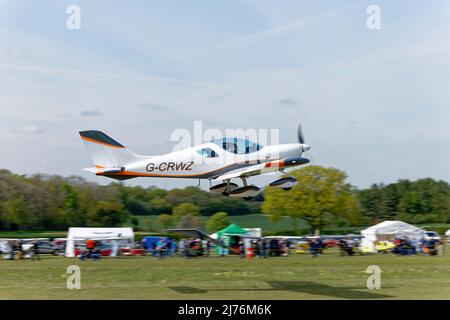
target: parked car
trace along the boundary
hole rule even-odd
[[[387,252],[392,250],[395,248],[395,244],[391,241],[377,241],[375,246],[378,253],[379,252]]]
[[[56,251],[56,254],[63,255],[65,253],[66,241],[67,240],[55,240],[52,242],[55,247]]]
[[[57,247],[53,245],[50,241],[37,241],[38,249],[38,253],[41,254],[57,254]]]
[[[433,231],[425,231],[424,234],[424,240],[432,240],[441,241],[441,238],[437,232]]]
[[[120,255],[126,255],[124,256],[134,255],[134,256],[138,255],[142,256],[146,253],[145,252],[143,248],[132,248],[128,246],[126,247],[121,247],[120,250]]]

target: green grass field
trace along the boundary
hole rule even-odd
[[[389,254],[380,254],[368,256],[341,257],[334,253],[329,253],[313,259],[310,255],[292,255],[288,257],[249,260],[236,257],[218,257],[185,259],[181,258],[167,258],[159,260],[151,257],[130,257],[106,258],[99,261],[83,261],[73,258],[46,256],[40,261],[0,261],[0,299],[7,299],[450,299],[450,247],[447,247],[447,254],[443,256],[410,256],[400,257]],[[67,290],[66,285],[67,276],[66,267],[74,264],[81,267],[81,290]],[[371,265],[378,265],[381,269],[381,289],[369,290],[366,286],[367,277],[366,268]]]

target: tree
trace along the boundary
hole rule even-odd
[[[181,204],[177,206],[173,209],[172,214],[173,218],[177,221],[181,221],[180,220],[182,216],[190,214],[192,216],[198,216],[200,212],[200,211],[199,207],[191,203],[181,203]]]
[[[444,181],[436,181],[430,178],[426,178],[415,181],[411,181],[402,179],[394,183],[386,185],[374,185],[368,189],[362,190],[358,192],[358,197],[365,215],[370,218],[370,222],[374,223],[389,219],[397,219],[412,223],[447,222],[450,211],[450,188],[448,183]]]
[[[204,224],[200,217],[190,214],[186,214],[182,216],[181,216],[177,224],[178,229],[179,228],[198,229],[203,229]]]
[[[299,182],[292,190],[288,191],[271,187],[267,187],[265,191],[265,201],[263,205],[263,212],[275,216],[286,216],[305,219],[314,230],[318,230],[333,221],[338,217],[347,221],[351,224],[355,224],[360,222],[362,217],[360,209],[354,192],[351,186],[345,182],[346,174],[342,171],[332,168],[326,168],[318,166],[310,166],[293,171],[291,175],[295,176]]]
[[[138,227],[140,223],[139,224],[139,220],[138,218],[133,216],[130,220],[131,224],[135,227]]]
[[[206,228],[208,232],[213,233],[218,231],[224,228],[230,224],[228,217],[228,214],[225,212],[217,212],[207,220],[206,224]]]
[[[151,214],[155,215],[170,211],[172,208],[172,207],[171,203],[164,198],[158,196],[156,197],[150,201]]]
[[[168,214],[160,214],[157,219],[158,224],[162,226],[165,230],[166,229],[170,227],[173,226],[174,222],[174,220],[172,216]]]
[[[20,195],[7,201],[3,205],[3,212],[4,210],[3,218],[7,225],[12,229],[17,229],[26,226],[28,218],[29,218],[27,205],[23,197]]]
[[[114,227],[122,224],[128,220],[129,216],[127,212],[125,211],[123,206],[120,202],[114,201],[99,201],[97,205],[93,208],[93,215],[91,216],[91,220],[94,224],[107,227]]]
[[[143,223],[144,227],[148,230],[150,230],[152,227],[152,223],[151,219],[148,218],[144,220]]]
[[[58,211],[58,216],[61,226],[66,226],[83,225],[85,224],[84,217],[80,209],[79,201],[76,190],[75,188],[67,183],[64,183],[61,188],[63,195],[63,201]]]

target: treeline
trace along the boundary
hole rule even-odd
[[[136,227],[140,221],[132,216],[158,215],[160,225],[171,226],[201,226],[199,216],[211,216],[219,212],[218,217],[225,223],[224,214],[233,215],[256,214],[263,212],[262,206],[263,202],[255,201],[250,202],[235,198],[226,197],[205,191],[195,187],[167,190],[154,187],[127,187],[120,183],[115,182],[105,186],[96,184],[79,177],[66,177],[41,175],[25,176],[14,174],[6,170],[0,170],[0,230],[36,229],[61,230],[71,226],[119,226],[130,221]],[[343,185],[346,193],[350,192],[345,198],[339,197],[333,200],[336,204],[331,213],[330,208],[331,198],[318,198],[317,191],[319,185],[311,187],[317,192],[308,193],[308,180],[288,192],[282,191],[279,197],[275,194],[267,199],[266,207],[271,207],[270,213],[284,215],[280,208],[290,203],[285,210],[297,208],[294,217],[300,209],[298,218],[305,218],[310,224],[314,222],[319,226],[328,221],[346,220],[346,225],[356,223],[358,216],[352,213],[357,209],[358,215],[362,215],[364,224],[374,223],[388,219],[398,219],[412,223],[450,223],[450,188],[447,182],[430,179],[422,179],[412,182],[405,179],[388,185],[376,184],[367,189],[359,190]],[[298,171],[298,179],[307,178],[306,171]],[[344,203],[348,209],[342,214],[336,211],[342,210]],[[312,178],[318,168],[310,167]],[[329,203],[325,211],[320,208],[324,203]],[[266,195],[270,196],[272,191],[267,190]],[[274,206],[267,206],[272,201]],[[283,202],[277,204],[278,199]],[[336,187],[325,188],[330,190]]]
[[[133,224],[138,225],[137,219],[131,219],[135,215],[152,215],[171,214],[175,212],[183,212],[189,209],[193,210],[192,215],[201,215],[210,216],[218,212],[224,211],[231,215],[237,215],[259,213],[261,204],[257,202],[249,202],[236,198],[229,198],[207,192],[195,187],[167,190],[154,187],[145,188],[139,187],[127,187],[120,183],[112,183],[106,186],[98,185],[76,176],[65,178],[58,176],[34,175],[29,177],[14,174],[6,170],[0,170],[0,230],[35,229],[42,229],[49,230],[64,229],[70,226],[119,226],[130,220]],[[194,205],[189,208],[188,203]]]
[[[382,184],[374,184],[369,188],[358,192],[358,198],[363,210],[364,215],[372,222],[379,222],[385,220],[401,220],[407,222],[416,224],[437,223],[450,223],[450,188],[448,183],[444,181],[438,181],[428,178],[412,182],[408,180],[400,180],[397,182],[386,185]]]

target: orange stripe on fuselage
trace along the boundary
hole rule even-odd
[[[284,167],[285,165],[285,164],[284,160],[279,160],[281,161],[273,162],[267,162],[265,165],[266,168],[273,167]]]
[[[211,173],[215,171],[220,170],[220,168],[218,169],[207,172],[204,172],[196,174],[163,174],[147,173],[143,173],[128,171],[124,171],[116,173],[108,173],[107,176],[125,176],[146,177],[197,177],[202,176],[206,174]],[[104,172],[98,172],[97,175],[104,175]]]
[[[235,164],[237,163],[233,163],[228,165],[227,165],[205,172],[201,172],[197,174],[171,174],[149,173],[144,173],[129,171],[124,171],[116,173],[108,173],[107,176],[125,176],[146,177],[188,177],[186,178],[193,177],[197,177],[202,176],[218,171],[222,170]],[[104,173],[102,172],[98,172],[95,174],[100,175],[104,175]],[[282,160],[278,162],[283,164],[281,165],[284,166],[284,161]],[[273,163],[275,162],[268,162],[270,163],[266,163],[266,168],[268,164]]]
[[[112,145],[107,143],[96,140],[82,136],[80,136],[82,139],[87,141],[103,145],[114,148],[124,148],[124,147]]]

